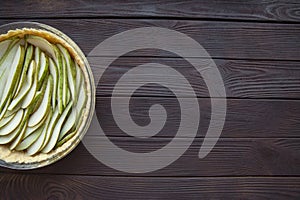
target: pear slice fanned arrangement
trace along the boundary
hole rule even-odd
[[[42,37],[31,35],[25,35],[21,37],[16,36],[0,42],[0,145],[6,145],[11,151],[24,151],[31,156],[41,153],[48,153],[60,146],[74,136],[84,109],[87,98],[86,89],[83,73],[81,69],[65,47],[60,44],[51,43]]]

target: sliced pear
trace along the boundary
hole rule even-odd
[[[32,61],[32,62],[35,67],[35,72],[37,73],[34,73],[33,82],[31,85],[30,89],[26,95],[23,100],[21,108],[22,107],[24,109],[28,107],[30,105],[34,98],[36,94],[37,90],[38,79],[37,66],[35,61]]]
[[[17,39],[12,39],[12,41],[6,51],[2,58],[1,60],[0,58],[0,91],[3,91],[6,85],[7,80],[9,73],[10,68],[19,46],[18,46],[20,42],[19,41],[21,40]],[[0,100],[3,94],[4,93],[0,93]]]
[[[26,95],[30,90],[33,83],[34,75],[35,72],[36,74],[36,70],[35,61],[32,61],[30,64],[28,71],[27,77],[23,85],[23,86],[19,87],[21,88],[19,93],[13,100],[8,108],[8,110],[12,110]]]
[[[71,98],[71,93],[69,89],[67,91],[66,97],[66,101],[69,102],[70,101],[72,97]]]
[[[28,108],[29,109],[28,111],[28,115],[31,115],[35,110],[35,108],[39,103],[43,97],[43,95],[41,91],[37,92],[35,97],[34,98],[32,102]],[[27,129],[26,129],[24,137],[26,137],[41,126],[42,126],[43,122],[44,122],[46,117],[44,117],[44,119],[35,126],[31,127],[28,126],[28,123],[27,125]]]
[[[58,44],[57,46],[61,51],[65,59],[66,63],[65,67],[66,67],[65,71],[67,72],[66,76],[63,77],[66,79],[67,79],[70,90],[74,104],[76,104],[76,92],[75,88],[76,76],[76,71],[74,62],[71,57],[68,51],[62,45]]]
[[[76,134],[77,130],[76,130],[72,132],[63,138],[61,139],[63,140],[61,140],[57,143],[55,147],[58,147],[65,143],[67,141],[71,138]]]
[[[26,149],[38,139],[42,132],[43,131],[45,124],[43,124],[44,126],[41,126],[34,130],[31,135],[26,136],[26,134],[27,130],[31,127],[27,127],[25,132],[24,139],[22,141],[15,149],[19,151],[24,150]]]
[[[50,75],[48,79],[47,84],[46,90],[41,103],[37,110],[33,113],[29,120],[28,125],[30,127],[32,127],[38,124],[45,116],[47,112],[48,111],[49,111],[51,104],[51,96],[53,89],[53,79],[51,75]]]
[[[35,47],[34,52],[34,59],[36,63],[37,69],[37,71],[39,71],[40,65],[40,59],[41,51],[39,47]]]
[[[54,51],[52,47],[52,44],[45,39],[41,37],[37,36],[29,35],[27,38],[27,42],[28,42],[39,48],[44,51],[50,56],[54,59],[56,59],[56,56]]]
[[[4,61],[8,56],[11,52],[13,48],[18,46],[20,40],[15,38],[7,41],[11,41],[7,49],[1,49],[3,53],[3,54],[0,59],[0,72],[5,68],[2,65]],[[3,42],[5,42],[4,40]]]
[[[70,61],[70,63],[71,75],[73,79],[74,84],[76,81],[76,67],[75,62],[72,58]]]
[[[76,119],[76,124],[77,124],[79,119],[83,112],[84,107],[86,103],[87,98],[85,85],[84,82],[83,82],[80,87],[79,92],[78,101],[75,107],[77,111],[78,116],[79,116],[77,120]]]
[[[12,115],[8,115],[7,112],[8,107],[10,104],[9,100],[7,103],[6,101],[6,104],[0,114],[0,120],[4,118],[2,117],[8,117]]]
[[[23,139],[25,134],[28,123],[29,116],[31,115],[37,101],[39,101],[40,96],[37,96],[29,107],[25,110],[24,115],[19,127],[20,131],[17,136],[11,144],[10,146],[10,150],[12,150],[16,148],[20,143]]]
[[[45,124],[45,125],[42,132],[36,141],[30,146],[29,147],[27,150],[27,154],[29,155],[33,155],[40,151],[42,147],[45,140],[46,135],[47,131],[52,115],[52,111],[50,111],[50,113],[47,117]]]
[[[23,63],[24,59],[24,47],[20,46],[19,46],[17,51],[14,57],[14,59],[11,65],[9,74],[7,78],[6,85],[4,89],[0,105],[0,110],[2,110],[6,103],[12,95],[10,94],[13,92],[16,82],[18,82],[22,68]]]
[[[18,127],[9,134],[8,135],[0,136],[0,144],[6,144],[10,143],[13,139],[17,137],[20,132],[21,132],[23,127],[19,127],[21,126]]]
[[[32,127],[29,127],[35,129],[37,128],[35,127],[40,127],[45,121],[47,117],[50,112],[51,109],[49,109],[43,119],[36,125]],[[34,112],[37,110],[35,109],[32,111]]]
[[[49,124],[45,140],[43,145],[41,149],[45,149],[44,148],[48,143],[52,135],[53,131],[54,128],[60,116],[58,108],[56,106],[56,110],[55,108],[54,113]]]
[[[29,136],[30,135],[38,129],[43,126],[45,121],[46,121],[47,116],[45,116],[36,126],[30,127],[28,125],[24,135],[24,138]]]
[[[15,149],[15,148],[22,140],[23,139],[26,128],[27,120],[26,123],[21,125],[20,129],[20,133],[19,131],[18,135],[11,144],[9,148],[11,150]]]
[[[38,103],[41,102],[42,97],[43,99],[43,94],[45,94],[41,91],[38,91],[35,96],[32,102],[27,109],[28,109],[28,114],[29,116],[34,112],[37,105],[41,105]]]
[[[77,64],[76,62],[75,66],[76,64],[76,82],[75,86],[76,94],[79,95],[79,90],[82,83],[83,76],[82,73],[81,69]],[[76,100],[78,97],[79,96],[76,96]]]
[[[40,61],[38,76],[38,85],[37,87],[39,90],[45,78],[48,73],[49,69],[48,66],[49,68],[49,64],[48,57],[43,53],[45,52],[41,52]]]
[[[23,125],[24,127],[17,137],[12,143],[10,146],[11,151],[13,149],[14,149],[19,146],[19,145],[26,136],[27,138],[27,129],[30,128],[26,125],[28,125],[28,119],[29,117],[32,113],[36,104],[39,101],[41,94],[40,92],[35,98],[32,103],[26,110],[24,115],[25,115],[21,124],[21,128]],[[24,143],[23,144],[24,146]]]
[[[50,58],[49,61],[49,69],[51,74],[53,78],[53,86],[52,103],[52,108],[54,109],[56,106],[57,91],[58,83],[58,70],[56,65],[54,61]]]
[[[0,50],[1,48],[0,55],[0,59],[4,56],[10,45],[12,41],[10,40],[3,40],[5,41],[1,41],[0,44]]]
[[[8,75],[8,71],[9,71],[7,68],[3,70],[0,75],[0,100],[2,97],[2,95],[4,91],[5,87],[5,80],[6,82]]]
[[[67,65],[70,67],[72,76],[75,82],[76,76],[76,68],[75,63],[70,54],[66,48],[60,44],[57,44],[58,47],[63,54],[67,62]]]
[[[4,91],[6,87],[6,83],[10,73],[11,64],[12,64],[15,58],[16,52],[18,51],[18,47],[20,47],[16,44],[12,47],[8,49],[10,50],[6,54],[1,61],[0,66],[0,99],[2,99],[4,92]],[[2,110],[1,108],[0,110]]]
[[[10,134],[13,130],[15,130],[20,124],[22,120],[24,112],[23,109],[20,109],[9,123],[8,123],[0,129],[0,134],[1,136]]]
[[[8,110],[8,108],[4,116],[4,117],[8,117],[12,115],[13,115],[20,110],[21,106],[20,104],[16,104],[18,105],[12,110]],[[10,105],[10,102],[6,102],[9,103]]]
[[[38,95],[39,97],[34,104],[35,105],[31,104],[30,103],[30,107],[32,105],[33,112],[35,112],[40,106],[42,102],[45,92],[47,87],[48,79],[46,81],[45,79],[41,89],[40,90],[36,92],[36,94],[34,98],[36,98]]]
[[[16,113],[12,115],[2,119],[1,121],[0,119],[0,128],[4,126],[9,122],[12,120]]]
[[[85,85],[84,78],[80,67],[78,65],[77,68],[76,84],[77,96],[77,105],[76,103],[75,108],[77,112],[77,116],[78,116],[75,122],[75,124],[80,125],[79,121],[80,117],[82,114],[84,110],[84,107],[86,103],[87,97]]]
[[[53,49],[55,53],[57,59],[56,60],[55,59],[58,70],[58,81],[57,94],[57,98],[59,113],[60,115],[63,111],[63,65],[62,56],[60,52],[60,51],[56,45],[53,45]]]
[[[64,57],[62,57],[63,69],[62,79],[63,83],[63,92],[62,97],[63,107],[66,107],[67,103],[68,105],[67,99],[67,95],[69,88],[68,83],[68,79],[67,75],[68,77],[67,70],[66,61]]]
[[[67,106],[60,117],[55,126],[53,130],[53,132],[51,136],[49,141],[42,151],[43,153],[47,153],[51,151],[55,146],[58,140],[59,134],[61,130],[61,128],[68,114],[72,107],[73,103],[72,100]]]
[[[74,127],[77,116],[77,112],[76,109],[72,109],[71,113],[70,114],[64,124],[61,130],[59,135],[58,140],[59,141]]]
[[[14,96],[17,96],[19,93],[24,82],[25,82],[26,76],[28,69],[32,63],[31,61],[33,56],[33,53],[34,49],[32,45],[29,45],[26,50],[25,60],[24,63],[20,79],[16,92]]]
[[[33,127],[31,127],[27,126],[24,136],[24,138],[28,137],[30,135],[34,132],[41,127],[43,126],[41,125],[45,125],[44,124],[46,117],[41,121],[43,123],[40,123],[37,125]]]
[[[4,83],[4,80],[6,80],[8,72],[7,74],[8,69],[7,71],[7,69],[3,69],[3,71],[0,70],[0,82]],[[2,86],[1,88],[0,86],[0,91],[3,91],[4,86]]]

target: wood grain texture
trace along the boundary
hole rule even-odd
[[[120,17],[124,18],[129,17],[160,18],[182,18],[199,19],[228,20],[244,20],[290,22],[300,22],[300,17],[299,13],[300,7],[299,1],[295,0],[290,1],[278,0],[273,1],[269,0],[259,1],[260,0],[242,1],[222,1],[218,0],[208,1],[203,0],[179,1],[169,1],[149,0],[141,2],[136,0],[128,1],[96,1],[92,0],[84,1],[77,0],[71,5],[67,2],[55,0],[47,1],[28,0],[21,3],[22,7],[16,6],[20,1],[4,1],[0,9],[1,18],[49,18],[90,17]]]
[[[300,172],[298,167],[300,163],[300,148],[299,146],[300,140],[296,139],[220,139],[212,151],[205,159],[198,159],[198,153],[203,140],[201,139],[195,139],[190,149],[181,157],[167,168],[151,173],[145,175],[150,176],[171,176],[176,177],[183,176],[187,176],[191,177],[196,176],[247,176],[251,175],[262,176],[287,175],[294,176],[298,176]],[[67,165],[69,169],[59,170],[60,166],[56,168],[56,172],[65,173],[70,173],[74,167],[76,173],[99,175],[126,175],[126,173],[118,172],[103,165],[93,158],[89,154],[73,155],[73,156],[84,163],[79,165],[79,162],[75,167],[71,165]],[[129,151],[142,153],[145,152],[151,152],[161,148],[168,143],[171,139],[161,138],[155,138],[143,141],[132,138],[112,138],[111,140],[120,147]],[[90,145],[90,148],[95,148],[96,151],[101,152],[102,147],[114,151],[106,146],[98,146],[102,137],[92,136],[88,136],[86,139]],[[178,144],[176,148],[184,148],[183,143],[184,139],[174,139]],[[89,172],[85,171],[84,164],[89,164]],[[62,163],[58,163],[58,166],[62,165]],[[169,155],[160,155],[166,157]],[[157,164],[153,163],[154,167]],[[76,161],[70,158],[71,160]]]
[[[247,138],[243,139],[233,138],[231,139],[221,138],[208,156],[203,159],[198,159],[198,153],[204,139],[195,139],[193,143],[185,153],[180,158],[170,165],[163,169],[153,172],[141,174],[130,174],[116,170],[106,166],[97,160],[89,153],[82,143],[70,154],[65,158],[50,166],[35,170],[27,171],[17,173],[26,174],[61,174],[76,175],[74,174],[87,175],[116,176],[121,177],[125,176],[170,177],[211,177],[230,176],[234,177],[239,176],[258,176],[262,177],[281,176],[300,176],[300,139],[287,139]],[[152,138],[145,140],[139,140],[134,138],[124,137],[110,137],[111,141],[120,147],[128,151],[142,153],[154,151],[161,148],[172,140],[169,138]],[[106,145],[99,145],[103,138],[99,136],[86,136],[85,141],[88,142],[90,148],[97,152],[106,151],[114,152],[114,149]],[[176,148],[180,149],[184,148],[184,141],[187,139],[179,138],[173,138],[177,144]],[[16,171],[0,168],[0,172],[10,172],[14,173]],[[168,155],[161,155],[161,158],[167,159]],[[152,166],[158,166],[159,163],[153,162]],[[117,167],[123,163],[115,163]],[[150,159],[155,157],[150,156]]]
[[[227,99],[227,108],[226,119],[223,131],[221,137],[240,138],[275,138],[300,137],[299,131],[300,115],[299,113],[300,107],[299,101],[267,100],[254,100],[232,99]],[[131,116],[125,116],[124,109],[115,114],[126,118],[131,117],[138,125],[143,126],[150,124],[149,111],[150,107],[155,104],[161,104],[165,109],[167,113],[167,118],[165,126],[158,135],[161,137],[172,137],[176,134],[182,117],[183,118],[189,119],[194,117],[193,107],[190,108],[191,112],[187,115],[181,116],[180,109],[180,105],[175,98],[153,97],[135,97],[130,100],[129,109]],[[107,135],[112,136],[127,136],[116,124],[112,115],[111,106],[111,99],[109,98],[96,96],[96,112],[102,128]],[[197,137],[203,137],[206,133],[210,121],[211,109],[210,99],[200,99],[198,101],[200,108],[200,120],[198,133]],[[125,105],[125,98],[119,97],[121,98],[115,97],[116,103]],[[183,127],[191,131],[195,131],[191,124],[182,124]]]
[[[288,61],[262,61],[240,60],[234,60],[214,59],[223,80],[226,91],[226,96],[229,98],[294,98],[300,98],[300,63]],[[119,79],[130,70],[138,66],[149,63],[157,63],[169,66],[179,72],[184,77],[175,77],[170,74],[160,74],[152,72],[146,75],[155,82],[158,76],[163,76],[165,81],[174,87],[182,97],[187,97],[191,94],[186,91],[190,86],[182,83],[182,79],[187,79],[198,97],[214,97],[209,95],[206,84],[201,75],[188,61],[180,58],[160,58],[154,57],[156,53],[152,53],[153,57],[130,57],[130,55],[121,57],[113,62],[107,69],[104,63],[109,59],[102,57],[88,57],[92,70],[96,81],[101,77],[97,90],[97,95],[102,96],[110,96]],[[174,96],[168,88],[159,86],[154,84],[148,84],[135,92],[134,95],[139,96],[152,96],[169,97]],[[115,94],[119,96],[127,96],[132,89],[143,85],[138,78],[139,74],[129,77],[127,84],[119,84],[118,87],[120,92]],[[207,59],[201,59],[203,68],[210,68]],[[151,72],[151,67],[144,67],[149,71]],[[162,70],[162,67],[158,66],[156,67]]]
[[[59,176],[47,175],[43,176],[37,175],[31,175],[1,174],[0,179],[1,184],[0,191],[1,196],[7,199],[53,199],[57,200],[72,199],[105,199],[109,200],[118,199],[128,199],[132,200],[139,199],[231,199],[297,199],[300,195],[299,191],[300,179],[287,177],[285,178],[262,178],[254,177],[234,178],[230,177],[218,178],[148,178],[138,178],[126,177],[122,178],[108,177],[72,176]]]
[[[300,24],[282,24],[242,23],[220,22],[177,20],[143,20],[127,19],[123,20],[113,19],[63,19],[59,20],[53,19],[45,19],[41,20],[34,20],[51,25],[67,34],[81,47],[86,55],[99,44],[106,39],[118,33],[135,28],[154,26],[167,28],[181,32],[191,37],[203,46],[213,58],[255,59],[282,60],[300,60]],[[184,45],[180,48],[187,49],[191,57],[200,57],[199,53],[188,45]],[[116,56],[117,53],[108,49],[102,52],[103,55]],[[146,51],[138,51],[134,56],[152,56]],[[160,52],[159,57],[169,57],[170,53]],[[14,21],[16,20],[0,20],[0,25]],[[128,48],[120,44],[120,48]],[[168,39],[167,36],[163,41]],[[182,40],[176,40],[179,42]]]

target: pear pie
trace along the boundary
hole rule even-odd
[[[87,119],[91,98],[90,84],[87,72],[83,61],[74,48],[63,39],[52,32],[40,29],[24,28],[22,29],[11,30],[5,34],[0,35],[0,159],[8,163],[31,163],[44,161],[54,156],[57,156],[71,146],[73,142],[79,138],[80,130]]]

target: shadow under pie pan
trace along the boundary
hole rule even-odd
[[[93,76],[88,62],[82,51],[70,38],[60,31],[48,25],[34,22],[17,22],[0,26],[0,166],[8,168],[21,170],[38,168],[49,165],[61,159],[72,151],[79,143],[87,131],[91,122],[94,113],[95,101],[95,88]]]

